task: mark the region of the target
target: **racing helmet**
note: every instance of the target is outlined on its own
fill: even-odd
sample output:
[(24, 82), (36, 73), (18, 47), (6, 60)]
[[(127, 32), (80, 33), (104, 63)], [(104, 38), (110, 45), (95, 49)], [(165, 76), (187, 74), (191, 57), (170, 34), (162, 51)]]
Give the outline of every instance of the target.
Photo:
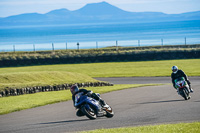
[(70, 90), (72, 94), (72, 95), (79, 91), (79, 89), (77, 85), (72, 85), (74, 86), (71, 86)]
[(178, 67), (177, 66), (173, 66), (172, 69), (173, 73), (176, 74), (178, 70)]

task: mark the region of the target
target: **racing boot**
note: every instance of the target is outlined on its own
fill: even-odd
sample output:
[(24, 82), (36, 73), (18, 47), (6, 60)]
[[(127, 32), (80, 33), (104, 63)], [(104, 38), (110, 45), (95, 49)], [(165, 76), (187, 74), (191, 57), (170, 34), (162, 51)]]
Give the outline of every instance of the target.
[(193, 88), (192, 90), (190, 83), (189, 86), (190, 93), (193, 93)]
[(190, 87), (190, 92), (193, 93), (193, 89), (191, 88)]
[(108, 108), (109, 106), (110, 105), (106, 104), (104, 100), (100, 99), (100, 102), (103, 108)]
[(76, 112), (76, 115), (79, 117), (85, 116), (84, 115), (80, 109)]

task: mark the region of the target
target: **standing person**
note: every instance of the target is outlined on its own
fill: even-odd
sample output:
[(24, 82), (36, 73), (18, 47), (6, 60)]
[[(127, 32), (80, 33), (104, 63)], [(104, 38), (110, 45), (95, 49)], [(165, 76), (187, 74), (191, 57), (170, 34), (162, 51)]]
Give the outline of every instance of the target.
[(193, 90), (191, 87), (191, 84), (187, 76), (182, 70), (178, 69), (178, 67), (177, 66), (173, 66), (172, 69), (171, 79), (172, 79), (173, 86), (176, 90), (175, 83), (175, 81), (174, 80), (181, 77), (184, 77), (189, 86), (190, 91), (192, 94)]

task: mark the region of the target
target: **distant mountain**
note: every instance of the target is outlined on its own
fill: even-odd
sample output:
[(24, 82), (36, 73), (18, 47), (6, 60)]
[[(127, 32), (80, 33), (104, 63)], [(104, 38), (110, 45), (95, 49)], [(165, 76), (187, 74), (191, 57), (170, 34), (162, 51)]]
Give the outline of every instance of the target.
[(130, 15), (129, 12), (123, 10), (114, 6), (109, 4), (110, 3), (102, 2), (100, 3), (98, 3), (88, 4), (82, 8), (78, 10), (74, 11), (74, 13), (78, 13), (83, 15), (86, 16), (102, 16), (107, 15), (105, 16), (110, 16), (118, 14), (118, 16), (126, 14), (126, 15)]
[(88, 4), (85, 6), (79, 9), (74, 11), (70, 11), (66, 9), (60, 9), (51, 11), (45, 14), (31, 13), (17, 15), (4, 18), (0, 18), (0, 26), (5, 26), (26, 25), (55, 25), (64, 24), (95, 23), (117, 22), (130, 22), (134, 23), (147, 22), (157, 22), (174, 21), (195, 20), (200, 20), (200, 11), (195, 12), (191, 12), (179, 14), (167, 14), (159, 12), (131, 12), (125, 11), (110, 4), (106, 2), (102, 2), (100, 3), (96, 3)]

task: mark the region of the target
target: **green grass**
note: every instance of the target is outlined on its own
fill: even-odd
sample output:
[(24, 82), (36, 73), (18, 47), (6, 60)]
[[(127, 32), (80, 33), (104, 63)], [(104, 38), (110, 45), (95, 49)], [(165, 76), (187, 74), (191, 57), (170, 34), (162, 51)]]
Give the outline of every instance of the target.
[(170, 124), (166, 124), (150, 126), (146, 126), (132, 127), (116, 128), (110, 129), (101, 129), (90, 131), (85, 131), (80, 133), (200, 133), (200, 122), (193, 122), (191, 123), (186, 123)]
[(27, 87), (40, 86), (51, 85), (55, 85), (67, 83), (79, 83), (92, 82), (96, 82), (98, 81), (86, 75), (72, 72), (52, 71), (43, 71), (39, 72), (31, 71), (29, 72), (17, 72), (0, 74), (0, 90), (6, 88), (20, 88)]
[(96, 63), (74, 64), (50, 65), (35, 66), (23, 67), (16, 67), (0, 68), (0, 90), (7, 88), (5, 87), (12, 88), (18, 88), (38, 86), (45, 85), (50, 85), (68, 83), (94, 82), (98, 81), (90, 77), (133, 77), (150, 76), (148, 77), (155, 76), (170, 76), (171, 72), (171, 66), (176, 65), (181, 69), (189, 76), (200, 76), (200, 68), (199, 70), (200, 63), (200, 59), (187, 59), (185, 60), (176, 60), (154, 61), (150, 61), (128, 62), (123, 62), (101, 63)]
[(10, 73), (23, 72), (34, 72), (49, 71), (70, 72), (74, 72), (81, 73), (87, 75), (91, 77), (124, 77), (145, 76), (170, 76), (171, 74), (171, 66), (176, 65), (181, 69), (189, 76), (200, 76), (200, 68), (199, 70), (200, 63), (200, 59), (186, 59), (184, 60), (174, 60), (154, 61), (148, 61), (128, 62), (122, 62), (102, 63), (94, 63), (76, 64), (72, 64), (52, 65), (32, 66), (26, 67), (16, 67), (4, 68), (0, 68), (0, 74)]
[[(0, 98), (0, 115), (9, 113), (26, 109), (32, 108), (49, 104), (51, 104), (64, 101), (71, 100), (71, 94), (69, 90), (65, 90), (61, 91), (45, 92), (23, 95), (16, 96), (4, 97)], [(152, 85), (154, 84), (139, 85), (133, 84), (129, 84), (125, 85), (118, 85), (103, 87), (92, 87), (86, 88), (93, 91), (94, 92), (102, 94), (107, 92), (119, 90), (129, 88), (145, 86)]]

